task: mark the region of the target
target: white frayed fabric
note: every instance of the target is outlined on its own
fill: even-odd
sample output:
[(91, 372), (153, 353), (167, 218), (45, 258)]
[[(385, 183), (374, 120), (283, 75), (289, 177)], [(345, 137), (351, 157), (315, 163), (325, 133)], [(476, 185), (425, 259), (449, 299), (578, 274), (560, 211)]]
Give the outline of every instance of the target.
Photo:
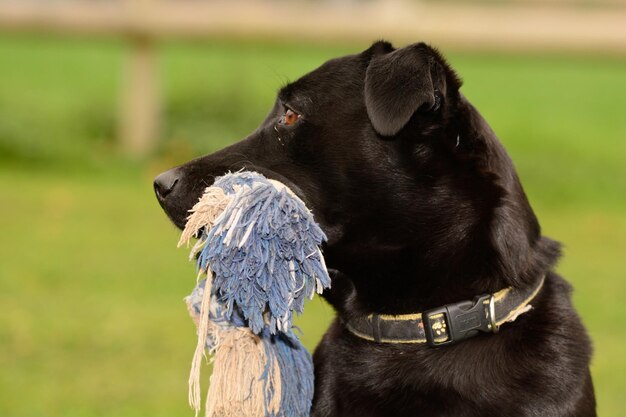
[[(221, 332), (219, 345), (215, 352), (213, 367), (206, 403), (206, 417), (261, 417), (267, 415), (278, 415), (281, 401), (281, 378), (279, 365), (275, 357), (266, 356), (267, 349), (259, 345), (264, 342), (247, 328), (232, 328)], [(267, 383), (263, 383), (259, 378), (267, 371)], [(264, 399), (269, 400), (267, 405)]]
[(188, 382), (189, 388), (188, 400), (190, 405), (194, 410), (197, 417), (201, 406), (201, 397), (200, 372), (202, 364), (202, 360), (205, 355), (206, 340), (210, 330), (218, 337), (216, 326), (209, 321), (209, 312), (211, 293), (211, 287), (210, 280), (206, 280), (199, 317), (194, 316), (196, 315), (190, 300), (186, 299), (189, 311), (197, 327), (197, 343), (193, 358)]
[[(186, 244), (188, 245), (190, 240), (203, 228), (210, 228), (224, 211), (232, 200), (221, 188), (215, 187), (207, 187), (202, 197), (190, 210), (191, 214), (188, 216), (186, 225), (182, 233), (177, 246), (180, 247)], [(207, 242), (199, 239), (192, 249), (189, 256), (191, 260), (203, 247)]]

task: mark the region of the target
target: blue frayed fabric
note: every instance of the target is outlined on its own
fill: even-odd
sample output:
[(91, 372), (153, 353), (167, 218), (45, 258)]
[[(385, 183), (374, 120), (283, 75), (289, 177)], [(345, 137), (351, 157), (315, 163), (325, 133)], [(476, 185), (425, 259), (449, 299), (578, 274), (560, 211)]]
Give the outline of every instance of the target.
[(206, 271), (208, 267), (214, 274), (212, 289), (219, 301), (225, 305), (225, 314), (229, 319), (236, 305), (240, 308), (252, 331), (258, 335), (268, 324), (270, 333), (287, 332), (292, 328), (292, 312), (302, 313), (305, 299), (330, 286), (330, 280), (319, 247), (326, 237), (306, 206), (286, 188), (279, 189), (261, 174), (250, 172), (240, 172), (219, 177), (212, 186), (222, 188), (226, 194), (236, 196), (210, 230), (201, 237), (206, 243), (198, 259), (199, 270)]
[(266, 330), (262, 336), (267, 351), (275, 354), (280, 368), (282, 388), (281, 404), (279, 413), (268, 413), (267, 417), (298, 417), (309, 416), (314, 391), (313, 364), (311, 355), (296, 337), (288, 337), (285, 333), (271, 334)]
[[(293, 329), (293, 313), (303, 313), (305, 299), (330, 287), (330, 279), (319, 247), (326, 237), (303, 202), (285, 187), (255, 172), (239, 172), (218, 178), (213, 185), (222, 189), (231, 199), (223, 213), (218, 216), (210, 229), (205, 228), (200, 231), (200, 240), (204, 242), (198, 258), (198, 269), (212, 278), (209, 320), (221, 329), (248, 328), (262, 340), (259, 347), (265, 350), (268, 363), (260, 379), (267, 389), (265, 417), (309, 417), (314, 387), (312, 357), (299, 340)], [(278, 382), (267, 377), (270, 362), (277, 363), (280, 370), (280, 410), (271, 409), (267, 404), (276, 387), (269, 386)], [(200, 315), (202, 296), (207, 280), (201, 280), (187, 300), (196, 316)], [(210, 350), (215, 346), (216, 340), (207, 336), (206, 347)]]

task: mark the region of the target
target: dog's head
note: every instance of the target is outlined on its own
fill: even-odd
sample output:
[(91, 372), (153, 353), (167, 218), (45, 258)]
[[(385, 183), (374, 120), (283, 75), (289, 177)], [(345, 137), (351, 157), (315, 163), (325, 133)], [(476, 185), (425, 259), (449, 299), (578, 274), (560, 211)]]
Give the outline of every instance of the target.
[(422, 42), (396, 50), (387, 42), (377, 42), (364, 52), (332, 60), (280, 90), (272, 110), (257, 130), (241, 141), (218, 152), (189, 162), (159, 175), (155, 181), (155, 190), (161, 206), (178, 227), (183, 228), (188, 211), (215, 177), (241, 169), (255, 170), (289, 185), (307, 204), (330, 239), (324, 249), (328, 265), (348, 276), (363, 308), (400, 311), (412, 309), (418, 300), (428, 304), (437, 288), (452, 285), (472, 291), (533, 280), (536, 268), (557, 248), (540, 238), (539, 226), (520, 185), (510, 160), (488, 125), (459, 91), (461, 81), (438, 52)]

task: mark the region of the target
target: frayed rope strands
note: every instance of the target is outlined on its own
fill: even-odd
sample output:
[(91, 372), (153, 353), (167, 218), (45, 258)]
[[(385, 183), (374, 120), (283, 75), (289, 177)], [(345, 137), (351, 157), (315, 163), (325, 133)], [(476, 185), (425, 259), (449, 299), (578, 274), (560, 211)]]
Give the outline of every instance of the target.
[(310, 355), (301, 344), (293, 331), (292, 315), (303, 311), (305, 299), (330, 287), (330, 279), (319, 247), (326, 237), (303, 202), (283, 184), (253, 172), (239, 172), (218, 178), (192, 209), (187, 224), (179, 242), (179, 246), (189, 242), (192, 237), (199, 235), (199, 240), (192, 248), (190, 257), (198, 256), (198, 278), (205, 274), (209, 279), (201, 280), (186, 301), (190, 312), (198, 328), (198, 341), (191, 368), (189, 384), (189, 400), (197, 415), (200, 408), (200, 366), (206, 349), (213, 355), (213, 370), (206, 405), (206, 417), (308, 417), (313, 394), (313, 367)]

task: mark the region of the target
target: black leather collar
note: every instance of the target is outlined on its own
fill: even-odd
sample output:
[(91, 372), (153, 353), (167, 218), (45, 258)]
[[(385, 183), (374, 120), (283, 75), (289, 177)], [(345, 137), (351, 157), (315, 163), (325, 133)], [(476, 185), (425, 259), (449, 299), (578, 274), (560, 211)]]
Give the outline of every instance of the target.
[(463, 301), (428, 310), (422, 313), (398, 315), (392, 315), (372, 314), (344, 321), (345, 327), (353, 334), (363, 339), (381, 343), (427, 343), (432, 346), (439, 346), (451, 344), (475, 336), (480, 332), (497, 333), (502, 324), (513, 321), (520, 315), (531, 309), (530, 303), (540, 291), (545, 281), (545, 275), (536, 284), (530, 287), (520, 289), (509, 287), (493, 294), (486, 294), (478, 296), (471, 300)]

